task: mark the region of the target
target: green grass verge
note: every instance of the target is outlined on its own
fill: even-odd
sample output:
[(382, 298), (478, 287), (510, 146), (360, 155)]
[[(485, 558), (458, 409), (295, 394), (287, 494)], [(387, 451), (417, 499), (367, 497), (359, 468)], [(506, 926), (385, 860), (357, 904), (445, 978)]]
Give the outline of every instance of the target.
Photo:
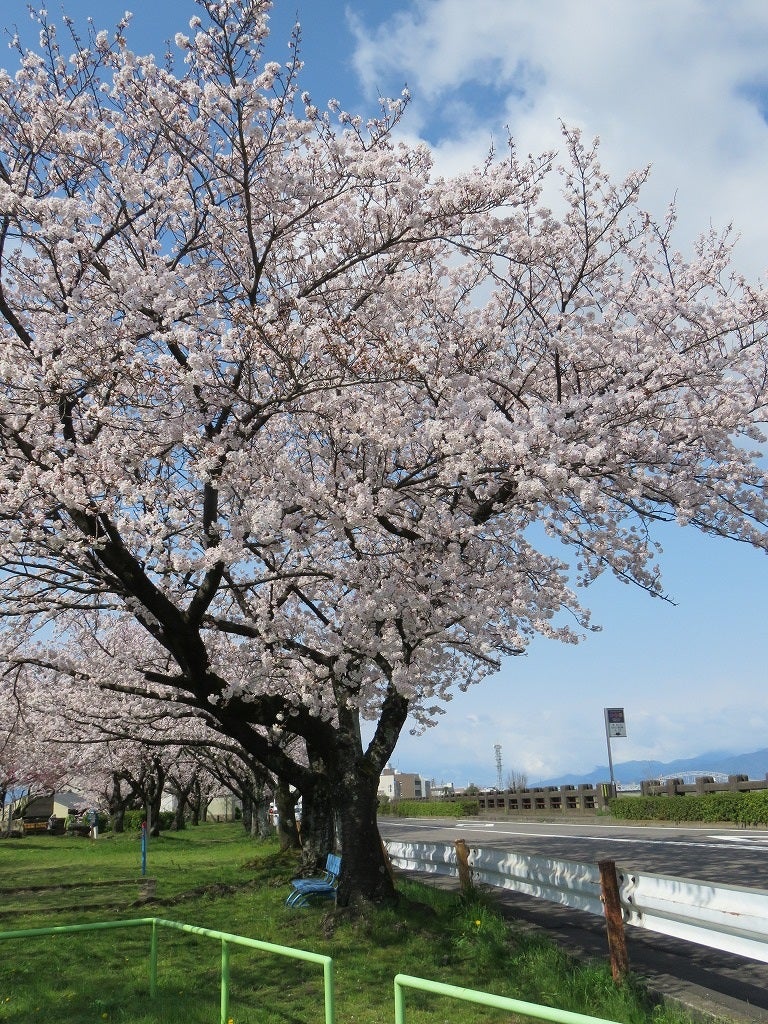
[(392, 815), (399, 817), (453, 817), (457, 818), (479, 815), (479, 804), (477, 799), (468, 798), (449, 800), (409, 800), (403, 799), (391, 801), (387, 800), (380, 800), (379, 811), (380, 816)]
[[(141, 903), (139, 843), (135, 836), (105, 836), (95, 841), (42, 836), (0, 841), (0, 931), (152, 916), (175, 920), (332, 956), (335, 962), (338, 1024), (391, 1024), (394, 1014), (393, 977), (400, 972), (633, 1024), (686, 1024), (690, 1019), (675, 1007), (655, 1006), (635, 982), (614, 987), (607, 964), (583, 965), (570, 960), (552, 944), (503, 920), (479, 894), (468, 899), (408, 880), (398, 882), (402, 898), (396, 907), (366, 908), (365, 912), (335, 911), (328, 903), (295, 911), (283, 905), (297, 865), (295, 855), (279, 854), (275, 842), (252, 843), (239, 825), (210, 825), (166, 835), (149, 843), (148, 872), (157, 882), (155, 899)], [(219, 1019), (220, 945), (212, 939), (160, 929), (157, 998), (151, 1001), (148, 992), (149, 929), (132, 929), (0, 940), (0, 1023), (38, 1022), (149, 1024), (215, 1024)], [(233, 946), (231, 953), (231, 1017), (235, 1024), (323, 1024), (322, 972), (319, 967)], [(462, 1024), (511, 1021), (509, 1014), (410, 992), (408, 999), (408, 1024), (445, 1024), (460, 1017)]]

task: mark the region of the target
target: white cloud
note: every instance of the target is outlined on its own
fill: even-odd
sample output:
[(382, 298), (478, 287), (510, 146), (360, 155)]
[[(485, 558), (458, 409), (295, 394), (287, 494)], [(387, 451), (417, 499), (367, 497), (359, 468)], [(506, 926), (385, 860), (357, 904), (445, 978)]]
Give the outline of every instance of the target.
[(644, 202), (659, 216), (677, 194), (682, 244), (711, 225), (722, 228), (732, 221), (744, 239), (739, 248), (739, 264), (753, 276), (766, 267), (764, 236), (764, 180), (768, 157), (768, 69), (764, 60), (768, 41), (768, 6), (760, 0), (736, 0), (727, 4), (698, 0), (626, 0), (621, 5), (604, 0), (579, 5), (568, 0), (532, 3), (527, 0), (422, 0), (371, 29), (358, 17), (354, 24), (356, 40), (355, 67), (370, 93), (398, 89), (407, 81), (414, 98), (407, 128), (431, 140), (441, 165), (449, 170), (478, 161), (492, 132), (499, 140), (507, 123), (523, 152), (539, 152), (559, 144), (559, 120), (582, 127), (588, 136), (600, 135), (605, 163), (615, 175), (650, 162), (655, 170)]
[[(454, 173), (481, 161), (492, 138), (503, 144), (508, 126), (522, 155), (560, 147), (560, 120), (601, 138), (603, 165), (616, 177), (651, 163), (653, 173), (641, 201), (658, 218), (674, 198), (678, 209), (677, 245), (686, 254), (698, 233), (732, 224), (740, 238), (734, 265), (754, 279), (768, 266), (766, 179), (768, 159), (768, 5), (762, 0), (622, 0), (532, 2), (525, 0), (417, 0), (388, 17), (377, 4), (357, 6), (355, 66), (369, 93), (398, 92), (406, 81), (414, 97), (404, 128), (431, 143), (439, 172)], [(667, 761), (719, 749), (747, 752), (768, 746), (767, 590), (761, 554), (678, 530), (667, 533), (662, 568), (678, 607), (672, 608), (612, 582), (591, 589), (584, 598), (606, 630), (575, 649), (536, 643), (527, 658), (510, 660), (498, 676), (454, 698), (439, 726), (420, 737), (402, 736), (395, 756), (401, 768), (457, 782), (495, 783), (493, 744), (502, 743), (505, 768), (526, 771), (532, 781), (589, 770), (608, 761), (601, 708), (624, 705), (628, 718), (628, 739), (615, 741), (614, 760)]]

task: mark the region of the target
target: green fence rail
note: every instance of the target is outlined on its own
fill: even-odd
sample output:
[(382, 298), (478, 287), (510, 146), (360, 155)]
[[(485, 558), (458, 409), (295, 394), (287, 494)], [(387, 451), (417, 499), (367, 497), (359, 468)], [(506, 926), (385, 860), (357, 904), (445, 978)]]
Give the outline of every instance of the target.
[(335, 1007), (333, 962), (331, 957), (188, 924), (157, 918), (140, 918), (118, 921), (104, 922), (0, 932), (0, 939), (27, 938), (46, 935), (146, 926), (151, 927), (149, 980), (150, 996), (155, 998), (157, 985), (158, 927), (165, 927), (192, 934), (220, 940), (221, 947), (220, 1024), (227, 1024), (229, 1017), (229, 963), (230, 947), (234, 945), (242, 946), (294, 959), (322, 965), (324, 981), (325, 1024), (335, 1024)]
[(617, 1024), (617, 1022), (569, 1011), (531, 1003), (513, 998), (494, 995), (460, 987), (399, 974), (394, 979), (395, 999), (395, 1024), (405, 1024), (405, 989), (414, 989), (440, 996), (444, 996), (516, 1013), (520, 1015), (552, 1022), (556, 1024)]
[[(237, 945), (321, 965), (323, 965), (325, 1024), (335, 1024), (335, 1007), (333, 962), (331, 957), (206, 928), (158, 918), (139, 918), (125, 920), (0, 932), (0, 939), (27, 938), (38, 936), (145, 926), (151, 928), (149, 978), (150, 996), (154, 998), (157, 988), (158, 928), (163, 927), (218, 940), (221, 948), (220, 1024), (227, 1024), (229, 1017), (229, 962), (230, 946)], [(617, 1022), (582, 1014), (405, 975), (399, 974), (394, 978), (395, 1024), (406, 1024), (405, 1003), (405, 990), (410, 988), (437, 995), (474, 1003), (557, 1024), (617, 1024)]]

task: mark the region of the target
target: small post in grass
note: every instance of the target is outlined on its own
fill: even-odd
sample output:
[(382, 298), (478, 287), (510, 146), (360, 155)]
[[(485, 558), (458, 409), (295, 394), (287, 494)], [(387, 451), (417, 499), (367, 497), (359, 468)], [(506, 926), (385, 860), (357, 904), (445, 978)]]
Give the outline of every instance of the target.
[(614, 981), (621, 984), (629, 973), (629, 967), (623, 918), (620, 900), (616, 866), (613, 860), (598, 861), (601, 889), (601, 898), (604, 905), (611, 968)]
[(395, 877), (391, 859), (385, 843), (382, 839), (381, 847), (385, 866), (393, 886), (395, 885)]

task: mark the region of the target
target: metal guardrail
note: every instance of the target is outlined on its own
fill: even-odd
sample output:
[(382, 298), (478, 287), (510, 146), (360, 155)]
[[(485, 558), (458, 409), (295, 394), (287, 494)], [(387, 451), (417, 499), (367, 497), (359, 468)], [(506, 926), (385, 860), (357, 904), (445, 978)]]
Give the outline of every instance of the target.
[(458, 877), (458, 870), (455, 847), (445, 844), (400, 843), (384, 842), (391, 861), (396, 866), (404, 870), (409, 870), (441, 875)]
[(512, 853), (500, 858), (498, 852), (470, 849), (469, 862), (473, 878), (482, 883), (525, 893), (532, 896), (602, 916), (603, 911), (599, 869), (595, 866), (574, 862), (521, 855)]
[[(634, 871), (622, 866), (618, 868), (621, 906), (625, 924), (657, 932), (768, 963), (768, 890), (744, 888)], [(515, 891), (604, 917), (598, 867), (586, 864), (513, 854), (500, 855), (498, 851), (469, 848), (469, 864), (474, 881)], [(402, 869), (459, 877), (458, 864), (455, 848), (447, 844), (388, 843), (386, 845), (392, 863)]]
[(625, 923), (768, 963), (768, 890), (744, 888), (621, 869), (620, 894)]

